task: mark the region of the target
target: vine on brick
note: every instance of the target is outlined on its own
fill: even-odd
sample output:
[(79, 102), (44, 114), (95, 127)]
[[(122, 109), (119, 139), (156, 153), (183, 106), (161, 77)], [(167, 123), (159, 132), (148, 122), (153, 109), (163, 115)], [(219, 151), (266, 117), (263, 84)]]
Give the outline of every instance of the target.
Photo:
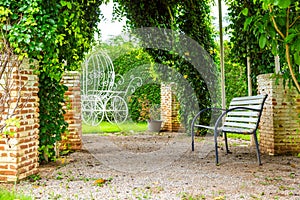
[(40, 161), (49, 161), (55, 159), (55, 143), (61, 139), (61, 134), (66, 131), (67, 125), (63, 118), (64, 111), (62, 107), (64, 100), (63, 96), (67, 88), (61, 82), (62, 75), (65, 70), (74, 70), (79, 68), (80, 63), (94, 38), (94, 33), (97, 29), (97, 24), (100, 20), (100, 6), (103, 1), (87, 0), (61, 1), (51, 0), (46, 1), (40, 0), (5, 0), (0, 2), (0, 27), (4, 33), (1, 37), (5, 37), (9, 42), (9, 46), (13, 49), (15, 54), (19, 55), (19, 59), (28, 58), (37, 60), (39, 64), (39, 68), (37, 71), (39, 77), (40, 119)]

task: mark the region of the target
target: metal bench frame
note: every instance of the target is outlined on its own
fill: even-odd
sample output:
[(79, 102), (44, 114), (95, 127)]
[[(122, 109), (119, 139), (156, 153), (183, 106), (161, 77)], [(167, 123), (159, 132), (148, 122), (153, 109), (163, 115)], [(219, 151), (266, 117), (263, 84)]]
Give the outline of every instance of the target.
[[(246, 134), (253, 134), (256, 147), (257, 159), (260, 166), (261, 164), (260, 151), (256, 132), (258, 128), (264, 105), (267, 95), (256, 95), (258, 96), (237, 97), (233, 98), (228, 109), (214, 108), (206, 108), (202, 110), (193, 118), (191, 126), (192, 147), (192, 151), (194, 151), (194, 140), (195, 134), (194, 132), (195, 128), (202, 128), (212, 130), (214, 131), (215, 152), (216, 160), (216, 164), (219, 164), (218, 153), (218, 136), (223, 132), (224, 136), (226, 150), (226, 154), (229, 154), (227, 138), (227, 133)], [(196, 124), (197, 120), (201, 115), (203, 113), (209, 111), (219, 111), (223, 113), (218, 116), (214, 126), (209, 126), (198, 124)]]

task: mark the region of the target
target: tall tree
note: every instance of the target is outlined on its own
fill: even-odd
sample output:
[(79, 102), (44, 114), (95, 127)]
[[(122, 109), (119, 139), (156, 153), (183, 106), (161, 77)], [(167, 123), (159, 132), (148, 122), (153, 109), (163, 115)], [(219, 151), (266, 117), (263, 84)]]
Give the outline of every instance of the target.
[(260, 47), (257, 41), (256, 35), (254, 31), (249, 27), (244, 28), (244, 24), (247, 23), (247, 16), (245, 15), (252, 16), (257, 15), (262, 16), (264, 12), (262, 9), (261, 4), (258, 3), (254, 4), (252, 0), (227, 0), (226, 2), (228, 6), (228, 16), (229, 24), (226, 28), (230, 36), (230, 41), (232, 45), (231, 51), (229, 55), (232, 63), (238, 64), (243, 66), (246, 75), (247, 57), (250, 57), (251, 76), (253, 88), (253, 92), (255, 95), (257, 86), (256, 79), (257, 75), (266, 73), (270, 73), (274, 72), (274, 57), (271, 52), (270, 48), (266, 47)]

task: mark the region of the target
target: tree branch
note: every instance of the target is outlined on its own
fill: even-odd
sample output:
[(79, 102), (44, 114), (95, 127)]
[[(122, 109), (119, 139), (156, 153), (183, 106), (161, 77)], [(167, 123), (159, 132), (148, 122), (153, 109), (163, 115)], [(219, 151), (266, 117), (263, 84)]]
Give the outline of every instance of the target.
[[(282, 33), (278, 27), (276, 22), (274, 16), (271, 16), (272, 21), (275, 29), (280, 36), (284, 39), (285, 39), (285, 35)], [(271, 6), (269, 6), (270, 13), (272, 13), (273, 12)]]
[(295, 84), (298, 91), (299, 93), (300, 91), (300, 86), (297, 80), (297, 78), (296, 78), (292, 68), (292, 65), (290, 57), (289, 49), (289, 45), (288, 44), (284, 45), (286, 46), (286, 57), (290, 73), (291, 73), (292, 79)]
[(289, 28), (290, 28), (296, 23), (299, 18), (300, 20), (300, 16), (299, 16), (290, 24)]
[(287, 9), (286, 22), (286, 38), (288, 36), (289, 32), (288, 33), (289, 29), (289, 23), (290, 9), (290, 5)]

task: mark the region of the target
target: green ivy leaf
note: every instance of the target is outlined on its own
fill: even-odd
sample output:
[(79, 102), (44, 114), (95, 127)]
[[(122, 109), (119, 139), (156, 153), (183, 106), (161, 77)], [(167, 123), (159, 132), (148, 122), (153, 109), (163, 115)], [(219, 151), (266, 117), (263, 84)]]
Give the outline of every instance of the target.
[(3, 25), (3, 28), (1, 28), (5, 31), (9, 31), (12, 27), (11, 25), (7, 24)]
[(53, 19), (49, 19), (48, 21), (51, 25), (55, 25), (55, 21)]
[(247, 18), (244, 24), (244, 30), (248, 29), (247, 28), (251, 23), (253, 19), (254, 18), (250, 17), (248, 18)]
[(60, 2), (62, 6), (66, 6), (67, 5), (67, 1), (62, 1), (64, 0), (60, 1)]
[(294, 58), (295, 64), (300, 65), (300, 55), (299, 54), (300, 52), (295, 52), (297, 53), (294, 53), (293, 57), (294, 55)]
[(68, 9), (72, 10), (70, 9), (72, 9), (72, 5), (71, 2), (67, 2), (67, 5)]
[(289, 42), (293, 41), (293, 39), (298, 35), (296, 34), (290, 34), (285, 38), (284, 42), (287, 43), (291, 43)]
[(259, 39), (259, 45), (262, 50), (264, 47), (265, 47), (267, 39), (265, 34), (261, 34), (260, 38)]
[(245, 16), (248, 16), (248, 8), (244, 8), (241, 13)]
[(291, 3), (291, 0), (278, 0), (278, 4), (279, 8), (284, 9), (289, 7)]

